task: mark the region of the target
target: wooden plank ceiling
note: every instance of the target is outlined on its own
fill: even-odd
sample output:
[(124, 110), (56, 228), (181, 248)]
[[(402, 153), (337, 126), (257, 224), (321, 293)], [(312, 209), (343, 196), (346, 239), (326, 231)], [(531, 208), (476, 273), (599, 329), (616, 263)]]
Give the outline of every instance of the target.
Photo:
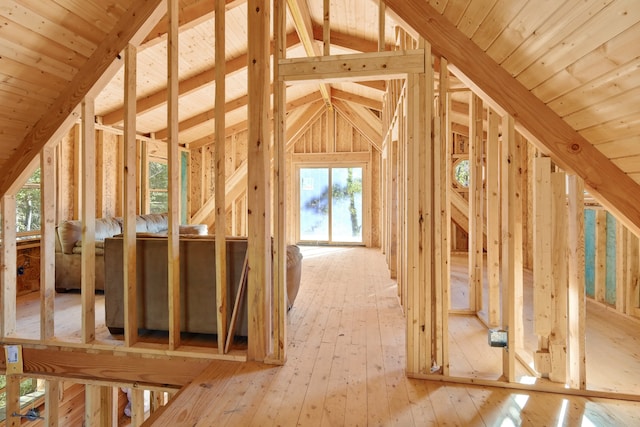
[[(633, 180), (640, 183), (640, 49), (640, 3), (636, 0), (428, 0), (429, 4), (498, 64)], [(50, 110), (68, 96), (73, 84), (103, 42), (109, 39), (129, 9), (151, 1), (110, 0), (3, 0), (0, 4), (0, 171), (0, 194), (15, 187), (14, 181), (24, 178), (22, 170), (14, 170), (13, 164), (27, 165), (22, 157), (35, 158), (34, 148), (42, 146), (51, 133), (35, 134), (51, 116)], [(181, 0), (180, 68), (180, 141), (187, 146), (197, 146), (211, 140), (213, 131), (214, 69), (213, 0)], [(139, 48), (138, 81), (138, 132), (162, 139), (166, 137), (166, 23), (163, 18), (150, 32)], [(246, 120), (246, 0), (227, 0), (226, 76), (226, 127), (238, 130)], [(378, 46), (378, 0), (350, 0), (349, 2), (331, 1), (331, 54), (377, 51)], [(313, 52), (322, 52), (323, 21), (323, 0), (289, 0), (297, 13), (288, 15), (288, 57), (307, 57), (310, 41)], [(343, 99), (342, 105), (358, 104), (374, 110), (380, 110), (385, 82), (325, 84), (329, 101)], [(123, 73), (121, 68), (96, 97), (96, 113), (105, 125), (118, 127), (122, 125)], [(296, 107), (317, 101), (325, 90), (317, 84), (292, 84), (287, 90), (287, 102)], [(465, 125), (467, 96), (459, 93), (454, 118)], [(394, 44), (396, 23), (388, 9), (385, 33), (387, 46)]]

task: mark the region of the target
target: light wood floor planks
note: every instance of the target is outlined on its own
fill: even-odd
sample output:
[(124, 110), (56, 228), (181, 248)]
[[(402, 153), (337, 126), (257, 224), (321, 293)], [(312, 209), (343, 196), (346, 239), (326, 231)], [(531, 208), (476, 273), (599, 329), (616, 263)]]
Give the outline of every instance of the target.
[[(374, 426), (507, 426), (514, 425), (557, 426), (568, 425), (621, 426), (640, 425), (640, 403), (602, 399), (591, 399), (547, 393), (424, 381), (407, 378), (404, 373), (405, 359), (405, 320), (398, 304), (395, 284), (389, 277), (382, 254), (376, 249), (357, 248), (301, 247), (304, 257), (301, 289), (289, 316), (288, 362), (283, 366), (266, 366), (255, 363), (241, 364), (233, 377), (225, 379), (211, 404), (198, 406), (201, 413), (195, 426)], [(486, 343), (486, 331), (481, 323), (473, 317), (452, 315), (450, 322), (452, 373), (492, 378), (499, 368), (500, 359)], [(612, 345), (599, 345), (621, 354), (614, 359), (624, 363), (639, 357), (637, 326), (614, 318), (617, 326)], [(588, 340), (605, 339), (607, 328), (596, 327), (613, 315), (605, 309), (594, 311), (589, 304)], [(632, 362), (629, 373), (626, 366), (609, 364), (604, 370), (608, 376), (617, 368), (627, 377), (626, 387), (634, 387), (638, 393), (638, 369)]]

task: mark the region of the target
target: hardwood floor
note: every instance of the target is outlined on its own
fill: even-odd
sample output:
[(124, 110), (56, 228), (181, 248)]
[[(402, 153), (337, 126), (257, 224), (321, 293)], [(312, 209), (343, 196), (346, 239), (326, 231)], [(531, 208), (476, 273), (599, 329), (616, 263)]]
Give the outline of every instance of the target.
[[(301, 247), (304, 256), (301, 289), (289, 315), (288, 360), (284, 366), (267, 366), (256, 363), (238, 363), (232, 375), (228, 375), (210, 390), (213, 397), (207, 405), (199, 405), (196, 426), (291, 426), (363, 426), (367, 425), (424, 426), (516, 426), (521, 425), (544, 426), (623, 426), (640, 425), (640, 403), (618, 400), (588, 398), (556, 394), (409, 379), (405, 375), (405, 320), (398, 304), (395, 282), (389, 279), (383, 255), (376, 249), (355, 248)], [(595, 310), (589, 304), (588, 325), (588, 361), (594, 348), (608, 357), (615, 362), (599, 367), (588, 363), (588, 376), (601, 369), (603, 377), (611, 377), (613, 371), (620, 371), (618, 378), (626, 378), (625, 384), (638, 394), (638, 361), (640, 350), (637, 337), (638, 325), (616, 319), (615, 333), (603, 326), (612, 313), (605, 309)], [(500, 371), (500, 354), (486, 344), (486, 329), (475, 317), (451, 315), (450, 334), (452, 374), (492, 378)], [(611, 340), (593, 344), (610, 336)], [(190, 400), (184, 408), (197, 403)], [(173, 404), (179, 403), (181, 392)]]

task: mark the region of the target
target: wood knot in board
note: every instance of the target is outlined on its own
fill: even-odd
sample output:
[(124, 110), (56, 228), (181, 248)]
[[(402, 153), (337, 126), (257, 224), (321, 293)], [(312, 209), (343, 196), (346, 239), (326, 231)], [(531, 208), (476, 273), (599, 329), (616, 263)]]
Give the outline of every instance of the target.
[(572, 143), (569, 148), (571, 152), (575, 154), (580, 152), (581, 151), (581, 147), (579, 143)]
[(211, 389), (212, 387), (212, 385), (208, 383), (202, 383), (201, 382), (200, 387), (208, 389)]

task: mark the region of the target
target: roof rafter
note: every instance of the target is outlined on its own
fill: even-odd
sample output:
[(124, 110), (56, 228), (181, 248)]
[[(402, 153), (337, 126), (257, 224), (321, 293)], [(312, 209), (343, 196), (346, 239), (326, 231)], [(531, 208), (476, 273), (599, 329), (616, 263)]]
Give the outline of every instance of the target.
[[(322, 56), (322, 53), (313, 36), (313, 31), (312, 22), (308, 5), (306, 0), (287, 0), (290, 12), (293, 19), (295, 28), (307, 54), (309, 57)], [(331, 107), (330, 88), (326, 83), (319, 83), (320, 92), (328, 108)]]
[(640, 235), (640, 207), (632, 195), (640, 195), (640, 185), (628, 176), (581, 135), (480, 48), (426, 2), (408, 2), (404, 0), (384, 0), (390, 10), (432, 44), (434, 52), (448, 59), (453, 73), (503, 115), (509, 115), (515, 119), (518, 131), (547, 153), (564, 169), (581, 177), (590, 191), (600, 202), (637, 235)]
[[(215, 83), (215, 66), (191, 77), (180, 81), (179, 86), (179, 96), (185, 95), (201, 88)], [(162, 106), (167, 102), (167, 92), (165, 88), (154, 93), (145, 96), (138, 99), (136, 103), (136, 112), (140, 114)], [(247, 67), (248, 55), (246, 53), (226, 62), (225, 71), (227, 76), (243, 69)], [(103, 116), (103, 123), (106, 125), (113, 125), (121, 122), (123, 119), (124, 108), (122, 107), (108, 113)], [(287, 47), (291, 47), (299, 43), (299, 38), (295, 32), (291, 32), (287, 37)], [(273, 42), (271, 45), (271, 51), (273, 54)]]
[(61, 138), (78, 118), (73, 114), (82, 100), (88, 95), (101, 90), (120, 68), (121, 64), (117, 57), (127, 44), (138, 45), (149, 31), (166, 13), (166, 2), (159, 0), (147, 0), (149, 1), (133, 2), (130, 8), (97, 48), (54, 103), (39, 120), (23, 140), (19, 148), (8, 162), (9, 168), (5, 170), (0, 178), (0, 195), (4, 195), (23, 174), (33, 160), (37, 157), (44, 146), (51, 140)]
[[(181, 30), (190, 28), (214, 16), (215, 1), (207, 0), (191, 0), (189, 4), (183, 5), (180, 9), (178, 26)], [(150, 32), (142, 44), (146, 47), (151, 46), (166, 40), (168, 28), (168, 18), (166, 15)], [(226, 4), (224, 8), (228, 11), (247, 2), (247, 0), (225, 0)]]

